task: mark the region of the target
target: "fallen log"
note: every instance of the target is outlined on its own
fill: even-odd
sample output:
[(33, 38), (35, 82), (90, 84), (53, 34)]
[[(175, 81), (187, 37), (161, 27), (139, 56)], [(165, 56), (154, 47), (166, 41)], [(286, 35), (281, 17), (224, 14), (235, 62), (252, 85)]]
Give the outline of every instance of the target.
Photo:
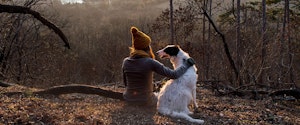
[(74, 93), (91, 94), (95, 94), (101, 96), (107, 97), (109, 98), (123, 100), (123, 95), (122, 93), (109, 90), (102, 89), (98, 87), (87, 85), (72, 84), (70, 85), (66, 85), (56, 86), (43, 90), (35, 92), (34, 93), (34, 94), (41, 95), (56, 95), (67, 94)]
[[(109, 98), (123, 100), (123, 95), (121, 92), (117, 92), (109, 90), (106, 90), (95, 86), (76, 84), (72, 84), (68, 85), (64, 85), (56, 86), (46, 89), (38, 91), (32, 92), (32, 95), (36, 95), (40, 96), (51, 95), (58, 96), (64, 94), (80, 93), (83, 94), (93, 94)], [(9, 96), (19, 94), (23, 94), (26, 92), (9, 92), (5, 93), (1, 93)]]
[(275, 91), (270, 94), (271, 97), (278, 96), (292, 96), (296, 98), (296, 99), (300, 99), (300, 90), (298, 89), (291, 89), (287, 90), (281, 90)]

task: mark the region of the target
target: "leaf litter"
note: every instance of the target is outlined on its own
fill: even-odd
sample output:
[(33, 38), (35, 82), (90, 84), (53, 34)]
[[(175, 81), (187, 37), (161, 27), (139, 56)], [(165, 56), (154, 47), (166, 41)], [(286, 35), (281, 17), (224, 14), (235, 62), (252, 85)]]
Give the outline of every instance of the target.
[[(96, 95), (79, 94), (77, 93), (54, 96), (41, 97), (29, 94), (29, 93), (38, 89), (28, 88), (20, 86), (14, 86), (6, 88), (1, 88), (0, 93), (9, 92), (25, 92), (25, 94), (19, 95), (7, 96), (3, 94), (0, 94), (0, 124), (48, 124), (71, 125), (128, 125), (137, 124), (158, 125), (193, 124), (181, 119), (173, 118), (159, 114), (154, 107), (131, 106), (122, 101), (103, 97)], [(213, 125), (220, 124), (224, 125), (228, 124), (233, 125), (255, 125), (259, 124), (268, 125), (276, 124), (291, 125), (295, 125), (300, 124), (300, 116), (299, 99), (294, 102), (275, 101), (270, 98), (266, 98), (262, 100), (253, 100), (230, 96), (217, 96), (209, 90), (204, 88), (197, 89), (197, 100), (199, 107), (192, 117), (205, 120), (205, 125)], [(121, 92), (125, 90), (122, 88), (108, 87), (106, 88)]]

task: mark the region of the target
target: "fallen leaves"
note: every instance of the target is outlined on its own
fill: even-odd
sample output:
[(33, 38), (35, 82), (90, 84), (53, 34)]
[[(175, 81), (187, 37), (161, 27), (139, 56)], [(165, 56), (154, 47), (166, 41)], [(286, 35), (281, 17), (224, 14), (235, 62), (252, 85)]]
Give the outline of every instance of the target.
[[(158, 114), (156, 111), (155, 107), (131, 106), (122, 101), (102, 97), (95, 95), (78, 94), (68, 94), (57, 97), (53, 96), (43, 97), (34, 96), (29, 94), (12, 96), (8, 96), (0, 94), (0, 123), (5, 124), (80, 124), (84, 125), (97, 124), (114, 124), (118, 125), (131, 124), (158, 124), (162, 125), (185, 124), (192, 124), (182, 119), (172, 118)], [(277, 108), (276, 105), (279, 105), (279, 102), (274, 102), (270, 99), (260, 100), (251, 100), (232, 97), (216, 97), (213, 93), (206, 89), (200, 89), (198, 92), (198, 103), (199, 105), (198, 112), (193, 115), (193, 117), (203, 119), (207, 125), (214, 124), (241, 124), (245, 125), (268, 124), (296, 124), (300, 122), (299, 112), (290, 111), (283, 108)], [(8, 92), (26, 91), (30, 92), (36, 90), (21, 87), (9, 88), (1, 91)], [(115, 91), (122, 91), (121, 88)], [(297, 108), (297, 105), (291, 108)]]

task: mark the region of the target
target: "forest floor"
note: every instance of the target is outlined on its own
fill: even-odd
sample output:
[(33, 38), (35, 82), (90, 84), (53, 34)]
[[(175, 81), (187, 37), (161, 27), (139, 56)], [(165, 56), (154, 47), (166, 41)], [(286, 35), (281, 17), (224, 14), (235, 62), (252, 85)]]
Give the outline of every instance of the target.
[[(109, 124), (118, 125), (135, 125), (148, 124), (146, 125), (158, 124), (162, 125), (185, 124), (192, 124), (182, 119), (172, 118), (158, 114), (154, 107), (129, 106), (122, 101), (103, 97), (96, 95), (76, 94), (68, 94), (57, 96), (50, 96), (42, 97), (31, 95), (32, 91), (36, 91), (37, 89), (23, 87), (21, 86), (13, 86), (5, 88), (0, 87), (0, 124), (38, 124), (81, 125), (105, 125)], [(239, 97), (229, 96), (217, 96), (210, 90), (203, 88), (198, 89), (197, 101), (199, 105), (198, 111), (192, 117), (205, 120), (205, 125), (246, 125), (250, 124), (257, 125), (269, 125), (273, 124), (282, 125), (300, 125), (300, 101), (275, 101), (270, 98), (259, 100), (244, 99)], [(4, 95), (5, 92), (19, 92), (20, 90), (25, 94), (8, 96)], [(107, 89), (121, 92), (123, 89), (110, 86), (104, 88)]]

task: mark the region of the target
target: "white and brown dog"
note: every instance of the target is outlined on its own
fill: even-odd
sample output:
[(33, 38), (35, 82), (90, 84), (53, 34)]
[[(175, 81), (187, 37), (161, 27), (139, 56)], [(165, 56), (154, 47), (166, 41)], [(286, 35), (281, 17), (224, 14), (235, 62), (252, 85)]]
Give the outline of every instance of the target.
[[(188, 115), (194, 113), (190, 111), (188, 107), (192, 100), (195, 110), (198, 106), (198, 105), (196, 101), (196, 84), (198, 76), (196, 72), (197, 72), (197, 70), (196, 66), (192, 66), (180, 77), (176, 79), (171, 79), (167, 81), (161, 89), (157, 96), (158, 100), (157, 105), (157, 109), (159, 113), (173, 117), (186, 119), (187, 120), (194, 123), (203, 124), (204, 122), (205, 121), (199, 119), (195, 119)], [(183, 65), (185, 59), (186, 60), (191, 57), (185, 52), (177, 45), (169, 45), (164, 48), (156, 52), (162, 58), (169, 58), (171, 63), (172, 63), (174, 69), (176, 69), (182, 65)]]

